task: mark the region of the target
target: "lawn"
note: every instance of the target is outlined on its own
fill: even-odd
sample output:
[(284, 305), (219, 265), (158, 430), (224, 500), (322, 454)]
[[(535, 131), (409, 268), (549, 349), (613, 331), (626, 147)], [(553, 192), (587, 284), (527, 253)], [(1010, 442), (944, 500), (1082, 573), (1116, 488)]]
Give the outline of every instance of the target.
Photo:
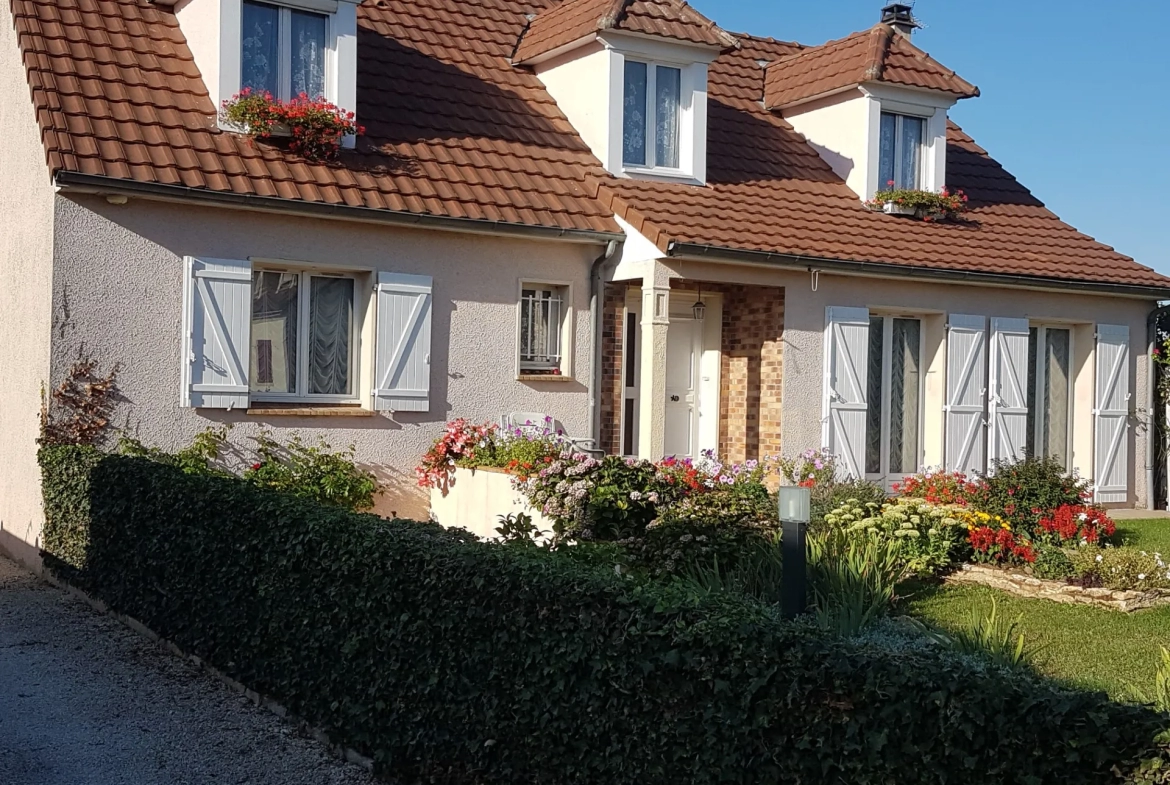
[[(1152, 689), (1161, 646), (1170, 647), (1170, 607), (1128, 614), (1083, 606), (1064, 605), (1044, 600), (1029, 600), (974, 586), (913, 587), (903, 607), (912, 615), (946, 629), (965, 624), (973, 606), (990, 609), (993, 596), (998, 602), (1000, 613), (1012, 619), (1018, 617), (1027, 641), (1042, 646), (1035, 661), (1043, 672), (1062, 681), (1082, 687), (1103, 690), (1118, 699), (1141, 698)], [(1170, 519), (1164, 520), (1119, 522), (1119, 534), (1128, 544), (1170, 555)]]

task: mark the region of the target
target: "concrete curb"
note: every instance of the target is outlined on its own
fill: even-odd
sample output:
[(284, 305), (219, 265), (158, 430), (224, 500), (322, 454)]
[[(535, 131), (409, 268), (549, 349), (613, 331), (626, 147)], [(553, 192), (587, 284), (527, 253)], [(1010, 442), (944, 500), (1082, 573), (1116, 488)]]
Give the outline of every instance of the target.
[(188, 661), (230, 688), (235, 692), (244, 696), (255, 705), (298, 727), (316, 741), (326, 746), (332, 755), (374, 773), (374, 760), (353, 749), (333, 742), (325, 731), (290, 713), (282, 704), (247, 687), (196, 655), (189, 654), (176, 644), (162, 637), (135, 618), (113, 611), (105, 603), (59, 577), (46, 567), (36, 576), (87, 604), (96, 611), (114, 619), (140, 636), (147, 639), (174, 656)]

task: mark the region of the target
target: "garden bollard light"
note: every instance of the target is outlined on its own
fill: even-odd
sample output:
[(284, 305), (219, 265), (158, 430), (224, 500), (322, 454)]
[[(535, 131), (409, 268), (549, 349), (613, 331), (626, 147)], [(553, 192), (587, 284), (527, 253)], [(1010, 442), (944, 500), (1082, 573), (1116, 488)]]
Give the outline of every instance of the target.
[(782, 579), (782, 613), (785, 618), (794, 618), (807, 610), (806, 536), (807, 526), (810, 520), (810, 489), (798, 487), (780, 487), (779, 492), (779, 516), (782, 527), (782, 539), (781, 543), (783, 564)]

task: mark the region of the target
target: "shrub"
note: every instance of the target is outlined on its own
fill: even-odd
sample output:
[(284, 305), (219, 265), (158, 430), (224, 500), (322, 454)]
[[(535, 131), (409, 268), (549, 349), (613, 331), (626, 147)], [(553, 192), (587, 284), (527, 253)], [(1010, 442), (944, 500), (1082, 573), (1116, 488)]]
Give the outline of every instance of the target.
[(864, 508), (873, 503), (879, 507), (888, 501), (888, 495), (882, 487), (870, 481), (851, 479), (835, 480), (815, 485), (810, 489), (810, 532), (820, 532), (826, 528), (826, 517), (835, 510), (847, 504)]
[(938, 470), (928, 471), (906, 477), (900, 482), (893, 485), (894, 493), (903, 497), (923, 499), (933, 504), (968, 506), (979, 489), (979, 484), (963, 473)]
[(1060, 580), (1072, 577), (1075, 573), (1072, 561), (1063, 548), (1042, 543), (1036, 546), (1036, 559), (1032, 565), (1035, 576), (1042, 579)]
[(993, 472), (983, 478), (972, 500), (972, 506), (987, 513), (1000, 516), (1011, 524), (1018, 533), (1034, 536), (1039, 530), (1039, 521), (1064, 505), (1081, 505), (1092, 496), (1089, 485), (1074, 474), (1067, 473), (1061, 464), (1052, 458), (1029, 457), (1016, 463), (998, 463)]
[(779, 536), (758, 537), (741, 544), (730, 560), (721, 560), (716, 554), (705, 560), (692, 560), (678, 571), (686, 585), (702, 597), (721, 592), (729, 592), (754, 599), (766, 604), (777, 606), (782, 602), (783, 561)]
[(1083, 547), (1070, 551), (1075, 576), (1086, 580), (1090, 585), (1094, 584), (1117, 590), (1137, 590), (1170, 589), (1170, 568), (1159, 553), (1151, 553), (1129, 546), (1099, 548)]
[(102, 446), (106, 441), (114, 411), (121, 398), (117, 383), (120, 365), (116, 365), (107, 372), (100, 372), (98, 361), (79, 347), (77, 359), (72, 363), (63, 380), (46, 396), (42, 386), (38, 446), (71, 445)]
[(490, 439), (494, 437), (496, 426), (489, 423), (477, 425), (465, 419), (457, 419), (446, 424), (443, 435), (436, 439), (415, 470), (418, 483), (422, 488), (436, 488), (446, 493), (451, 482), (455, 468), (460, 462), (473, 460), (479, 450), (488, 448)]
[(217, 464), (227, 443), (228, 427), (209, 427), (195, 437), (191, 444), (171, 454), (157, 447), (148, 447), (136, 438), (123, 434), (116, 447), (118, 453), (129, 456), (146, 458), (175, 467), (187, 474), (229, 474), (226, 470), (218, 468)]
[(894, 651), (825, 637), (806, 624), (783, 623), (766, 607), (722, 592), (698, 599), (684, 588), (645, 584), (528, 549), (476, 542), (470, 534), (426, 524), (385, 520), (278, 494), (232, 478), (186, 475), (172, 467), (127, 457), (64, 448), (66, 453), (43, 453), (47, 518), (90, 531), (80, 579), (95, 596), (328, 732), (335, 741), (373, 756), (377, 769), (404, 782), (656, 785), (747, 785), (762, 782), (842, 782), (870, 785), (958, 782), (1094, 785), (1136, 765), (1163, 724), (1161, 714), (1010, 673), (996, 672), (944, 651)]
[(839, 528), (848, 533), (901, 542), (901, 555), (906, 572), (920, 576), (938, 575), (958, 559), (967, 532), (961, 516), (961, 508), (936, 505), (917, 499), (902, 499), (879, 508), (871, 503), (863, 508), (859, 503), (847, 504), (826, 516), (826, 523)]
[(1102, 508), (1091, 506), (1065, 504), (1040, 519), (1037, 532), (1037, 539), (1057, 545), (1071, 544), (1076, 545), (1095, 545), (1114, 536), (1117, 527)]

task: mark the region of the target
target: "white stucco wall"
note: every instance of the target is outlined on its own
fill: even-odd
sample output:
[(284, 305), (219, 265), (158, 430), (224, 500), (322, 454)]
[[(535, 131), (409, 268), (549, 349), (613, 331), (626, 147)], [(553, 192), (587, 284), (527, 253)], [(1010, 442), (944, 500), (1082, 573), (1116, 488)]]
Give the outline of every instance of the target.
[[(782, 441), (784, 455), (794, 455), (811, 447), (820, 447), (822, 442), (823, 350), (827, 306), (867, 307), (873, 310), (892, 310), (932, 317), (955, 313), (1067, 323), (1074, 329), (1073, 460), (1083, 475), (1092, 477), (1092, 324), (1127, 325), (1130, 333), (1130, 387), (1132, 394), (1129, 455), (1131, 506), (1145, 507), (1147, 499), (1148, 375), (1146, 318), (1156, 303), (1139, 299), (1097, 295), (831, 275), (822, 273), (814, 293), (809, 272), (692, 262), (672, 261), (666, 263), (685, 278), (786, 287), (785, 309)], [(927, 423), (926, 463), (942, 464), (940, 422)], [(927, 393), (946, 389), (938, 374), (945, 374), (945, 364), (935, 361), (929, 354), (925, 359)], [(927, 332), (940, 332), (943, 326), (928, 317)]]
[[(359, 461), (373, 465), (389, 487), (378, 511), (419, 518), (427, 515), (427, 495), (414, 483), (413, 468), (447, 421), (456, 417), (492, 422), (510, 411), (543, 412), (560, 419), (570, 434), (588, 436), (589, 310), (589, 267), (602, 247), (408, 229), (133, 200), (115, 207), (96, 197), (60, 198), (56, 202), (57, 270), (53, 296), (58, 304), (69, 302), (70, 328), (53, 345), (53, 375), (59, 375), (82, 341), (104, 363), (122, 363), (121, 389), (127, 399), (116, 419), (146, 443), (173, 449), (211, 424), (234, 423), (232, 442), (247, 445), (262, 427), (286, 437), (293, 430), (312, 442), (321, 436), (336, 447), (355, 444)], [(434, 276), (434, 300), (430, 412), (366, 418), (259, 417), (240, 412), (180, 408), (180, 328), (183, 255), (241, 259), (255, 257)], [(573, 368), (578, 378), (565, 381), (516, 381), (518, 282), (528, 278), (572, 282)]]
[(36, 548), (40, 540), (42, 520), (39, 474), (35, 458), (41, 381), (48, 379), (51, 308), (53, 193), (8, 4), (0, 4), (0, 94), (6, 98), (0, 102), (0, 173), (5, 187), (0, 188), (0, 214), (4, 225), (0, 232), (0, 372), (5, 388), (0, 406), (0, 547), (34, 567), (40, 563)]

